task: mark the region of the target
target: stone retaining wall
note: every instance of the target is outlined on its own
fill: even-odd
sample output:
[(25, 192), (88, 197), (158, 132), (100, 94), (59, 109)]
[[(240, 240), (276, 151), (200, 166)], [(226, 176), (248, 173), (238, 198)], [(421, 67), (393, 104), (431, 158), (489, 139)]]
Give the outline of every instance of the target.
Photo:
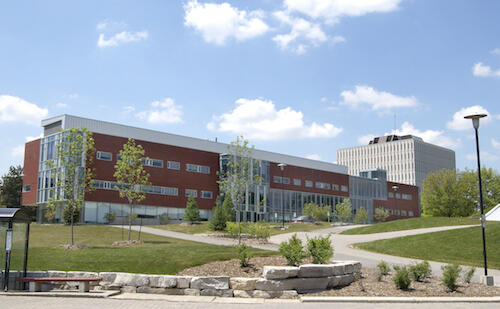
[[(194, 277), (186, 276), (154, 275), (108, 272), (95, 273), (91, 272), (64, 272), (60, 271), (28, 272), (28, 277), (103, 277), (102, 281), (98, 283), (91, 283), (91, 289), (98, 290), (117, 290), (128, 293), (146, 293), (171, 295), (214, 296), (224, 297), (294, 298), (303, 293), (315, 292), (348, 285), (356, 280), (356, 275), (361, 269), (361, 263), (353, 261), (348, 261), (331, 264), (308, 264), (297, 267), (283, 266), (264, 266), (263, 278), (241, 278), (221, 276), (212, 276)], [(61, 285), (47, 284), (41, 287), (44, 291), (55, 287), (67, 289), (74, 288), (72, 284)]]

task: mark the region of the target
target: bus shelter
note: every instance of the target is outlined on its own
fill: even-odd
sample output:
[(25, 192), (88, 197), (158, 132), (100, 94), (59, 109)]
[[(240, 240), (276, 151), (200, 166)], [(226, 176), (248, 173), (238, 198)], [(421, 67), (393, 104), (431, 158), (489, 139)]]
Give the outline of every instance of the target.
[(23, 284), (17, 283), (17, 278), (26, 277), (27, 269), (28, 255), (29, 235), (31, 218), (22, 208), (0, 208), (0, 262), (5, 264), (2, 270), (2, 276), (0, 280), (1, 285), (4, 291), (11, 289), (23, 289)]

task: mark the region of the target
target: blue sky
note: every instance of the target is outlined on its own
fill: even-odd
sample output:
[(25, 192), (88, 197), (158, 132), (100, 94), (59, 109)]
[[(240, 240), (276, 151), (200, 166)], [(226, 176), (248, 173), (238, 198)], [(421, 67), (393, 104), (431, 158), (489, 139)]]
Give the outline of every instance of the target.
[(0, 128), (3, 150), (0, 154), (0, 173), (5, 173), (10, 165), (23, 163), (24, 142), (41, 134), (40, 119), (65, 113), (207, 139), (228, 142), (242, 134), (257, 148), (334, 162), (337, 149), (364, 144), (373, 136), (389, 133), (411, 134), (456, 150), (457, 168), (476, 167), (472, 124), (461, 120), (463, 114), (475, 111), (485, 112), (490, 116), (481, 123), (480, 136), (483, 165), (500, 168), (500, 1), (372, 0), (368, 1), (326, 0), (184, 1), (4, 1), (0, 3)]

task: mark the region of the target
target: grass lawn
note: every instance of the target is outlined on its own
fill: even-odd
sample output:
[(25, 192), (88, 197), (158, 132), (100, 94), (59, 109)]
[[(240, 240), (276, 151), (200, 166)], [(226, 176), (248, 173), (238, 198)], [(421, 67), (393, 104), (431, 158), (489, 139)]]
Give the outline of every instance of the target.
[[(279, 228), (273, 228), (276, 227), (281, 227), (281, 223), (269, 223), (261, 223), (271, 228), (270, 232), (271, 236), (274, 235), (285, 233), (308, 231), (319, 229), (327, 228), (331, 227), (331, 224), (326, 222), (308, 223), (285, 223), (286, 229), (282, 230)], [(209, 222), (201, 222), (200, 224), (188, 225), (173, 224), (163, 225), (149, 226), (149, 227), (184, 233), (192, 234), (207, 233), (217, 233), (210, 230), (209, 227)]]
[[(481, 267), (483, 265), (481, 227), (472, 227), (463, 229), (444, 231), (404, 237), (370, 242), (366, 243), (356, 244), (357, 248), (375, 252), (418, 259), (438, 261), (448, 263), (454, 263)], [(486, 240), (488, 267), (500, 269), (500, 222), (488, 222), (486, 229)]]
[(437, 227), (442, 226), (465, 225), (479, 224), (481, 222), (478, 219), (451, 217), (453, 218), (443, 217), (421, 217), (419, 218), (414, 218), (390, 221), (390, 222), (377, 223), (372, 225), (352, 229), (344, 231), (341, 234), (353, 235), (378, 233), (413, 229)]
[[(237, 249), (233, 247), (217, 246), (164, 237), (144, 233), (140, 235), (145, 244), (139, 245), (122, 247), (112, 246), (113, 241), (121, 240), (122, 234), (120, 229), (106, 226), (87, 225), (75, 227), (75, 243), (89, 245), (88, 249), (72, 250), (64, 250), (58, 245), (70, 243), (70, 227), (61, 225), (41, 225), (33, 224), (30, 233), (30, 244), (28, 269), (33, 270), (72, 270), (93, 271), (97, 272), (108, 271), (156, 274), (175, 274), (185, 268), (204, 264), (211, 261), (220, 260), (225, 260), (237, 257)], [(250, 248), (249, 252), (253, 255), (265, 256), (277, 254), (274, 252)], [(138, 232), (132, 232), (132, 239), (138, 239)], [(127, 237), (126, 230), (123, 236)]]

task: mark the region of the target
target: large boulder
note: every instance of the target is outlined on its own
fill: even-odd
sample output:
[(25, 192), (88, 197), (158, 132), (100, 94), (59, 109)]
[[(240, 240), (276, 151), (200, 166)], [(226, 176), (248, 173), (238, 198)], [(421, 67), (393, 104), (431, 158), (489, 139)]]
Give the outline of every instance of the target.
[(309, 278), (328, 277), (333, 275), (334, 273), (334, 269), (335, 265), (333, 264), (304, 264), (299, 267), (298, 276), (298, 277)]
[(280, 280), (273, 280), (261, 279), (257, 280), (256, 285), (256, 290), (269, 291), (297, 290), (299, 292), (318, 290), (323, 290), (327, 288), (329, 281), (329, 277), (322, 277), (318, 278), (295, 278)]
[(188, 276), (177, 276), (177, 285), (176, 287), (180, 289), (186, 289), (190, 287), (190, 284), (192, 277)]
[(191, 279), (190, 288), (203, 290), (201, 289), (220, 289), (222, 290), (229, 289), (229, 277), (226, 277), (222, 276), (220, 277), (194, 277)]
[(147, 275), (138, 274), (124, 273), (117, 273), (115, 279), (112, 284), (112, 286), (133, 286), (137, 287), (142, 286), (148, 286), (149, 284), (149, 276)]
[(231, 289), (214, 289), (210, 288), (208, 289), (204, 289), (200, 291), (200, 296), (208, 296), (227, 297), (233, 297), (233, 290)]
[(244, 278), (232, 277), (234, 278), (230, 278), (230, 288), (234, 290), (244, 290), (248, 291), (251, 290), (255, 290), (256, 286), (257, 278)]
[(263, 277), (266, 279), (284, 279), (296, 277), (299, 271), (299, 267), (287, 266), (264, 266), (263, 271)]
[(149, 286), (153, 288), (173, 288), (177, 286), (177, 279), (175, 276), (161, 275), (151, 275), (153, 276), (149, 276)]

